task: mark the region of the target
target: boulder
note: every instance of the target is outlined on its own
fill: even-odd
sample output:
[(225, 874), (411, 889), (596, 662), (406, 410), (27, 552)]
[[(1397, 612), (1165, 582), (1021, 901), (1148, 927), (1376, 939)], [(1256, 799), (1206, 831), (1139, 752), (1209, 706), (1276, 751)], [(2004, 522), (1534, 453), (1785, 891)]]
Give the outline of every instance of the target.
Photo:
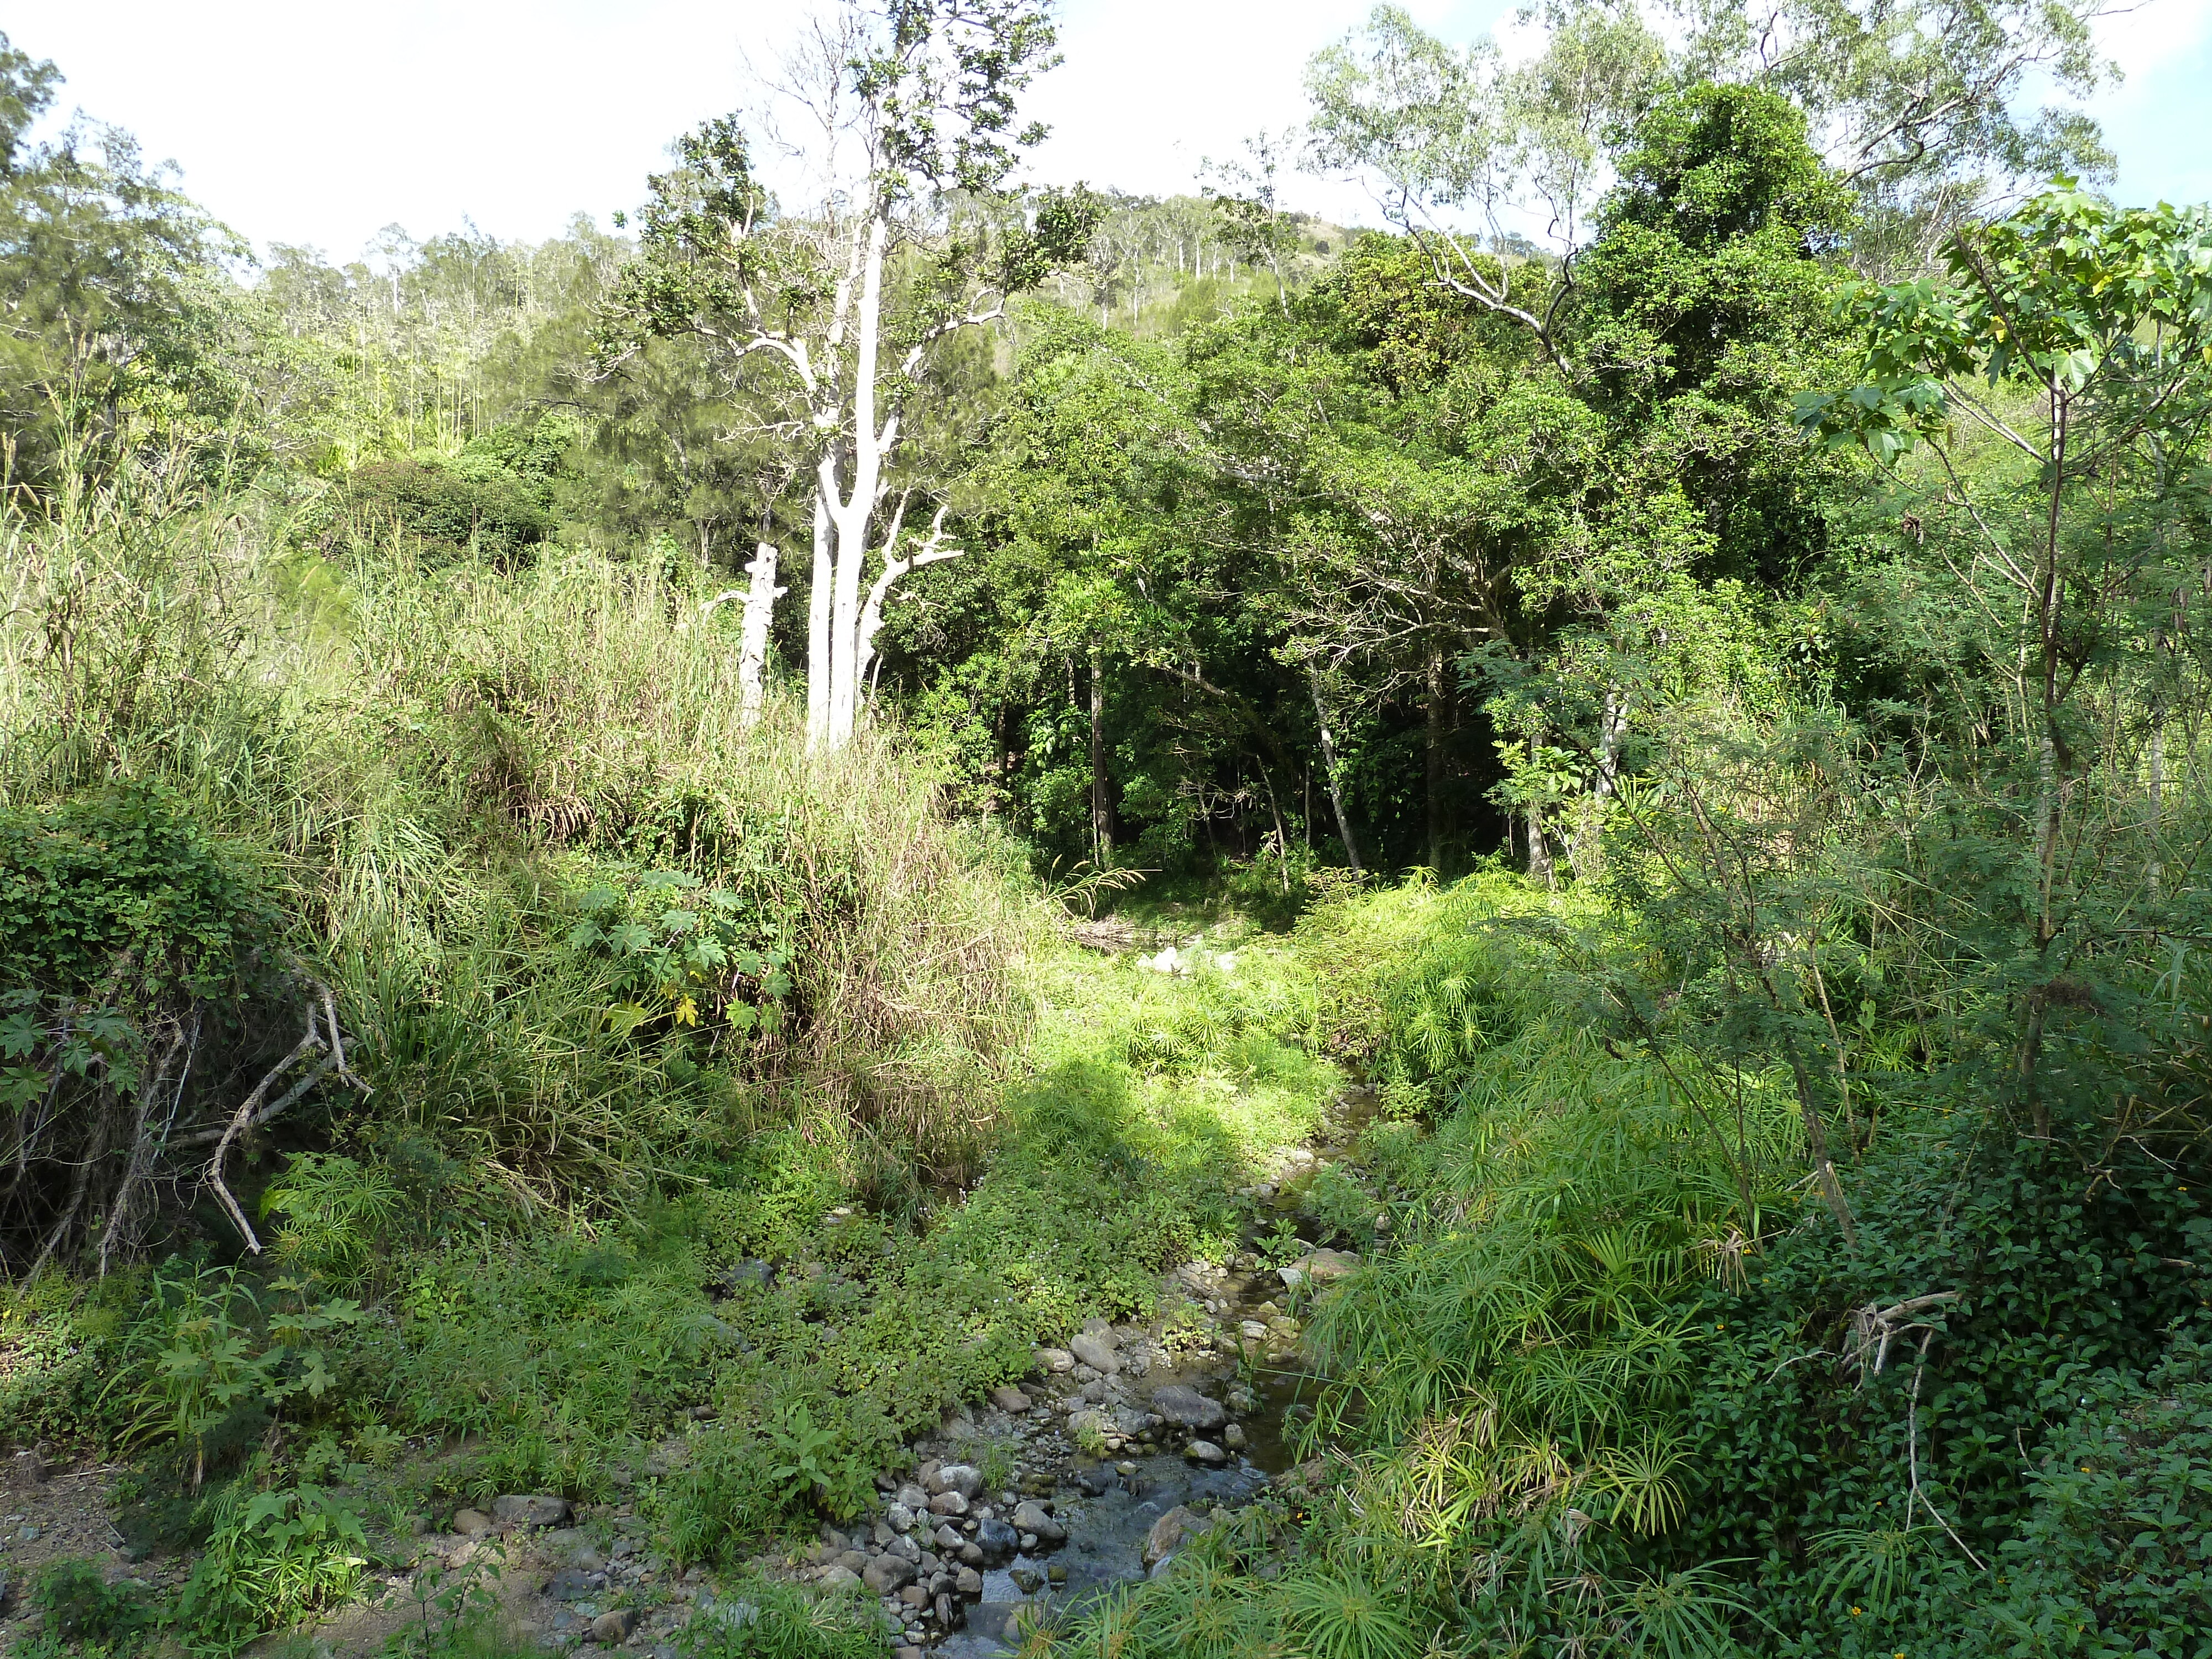
[(1116, 1340), (1109, 1330), (1098, 1334), (1085, 1332), (1071, 1339), (1068, 1350), (1079, 1363), (1089, 1365), (1101, 1374), (1115, 1374), (1121, 1368)]
[(1065, 1542), (1067, 1534), (1065, 1528), (1042, 1505), (1033, 1501), (1024, 1501), (1016, 1507), (1010, 1523), (1019, 1533), (1033, 1534), (1041, 1540), (1055, 1544)]
[(861, 1581), (872, 1593), (880, 1595), (893, 1594), (912, 1581), (915, 1574), (915, 1566), (896, 1557), (885, 1555), (872, 1559), (860, 1576)]
[(617, 1608), (600, 1614), (593, 1620), (590, 1627), (592, 1638), (604, 1645), (617, 1645), (627, 1640), (638, 1624), (638, 1612), (633, 1608)]
[(481, 1538), (492, 1531), (494, 1523), (489, 1516), (473, 1508), (465, 1508), (455, 1512), (452, 1529), (459, 1535), (468, 1538)]
[(963, 1499), (972, 1499), (981, 1488), (982, 1478), (980, 1471), (972, 1465), (956, 1463), (941, 1466), (926, 1478), (924, 1483), (933, 1495), (956, 1492)]
[(566, 1498), (545, 1494), (526, 1495), (507, 1494), (495, 1498), (492, 1517), (501, 1524), (543, 1527), (560, 1525), (569, 1518), (572, 1506)]
[(1152, 1410), (1170, 1424), (1182, 1428), (1208, 1431), (1220, 1427), (1227, 1419), (1227, 1412), (1222, 1405), (1200, 1393), (1194, 1389), (1180, 1383), (1166, 1385), (1155, 1390), (1151, 1400)]
[(1180, 1504), (1159, 1517), (1148, 1530), (1142, 1553), (1143, 1565), (1148, 1569), (1177, 1549), (1188, 1539), (1208, 1530), (1213, 1524), (1212, 1518), (1200, 1516)]

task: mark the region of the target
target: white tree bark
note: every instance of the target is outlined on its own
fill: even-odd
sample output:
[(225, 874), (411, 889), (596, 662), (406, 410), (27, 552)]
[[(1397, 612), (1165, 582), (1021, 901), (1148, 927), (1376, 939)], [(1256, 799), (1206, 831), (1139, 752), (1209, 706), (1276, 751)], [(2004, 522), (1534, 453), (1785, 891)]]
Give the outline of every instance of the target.
[(739, 669), (741, 725), (749, 726), (757, 723), (763, 708), (764, 666), (774, 602), (787, 590), (775, 585), (780, 550), (765, 539), (757, 544), (756, 557), (745, 568), (751, 580), (745, 599), (741, 632)]

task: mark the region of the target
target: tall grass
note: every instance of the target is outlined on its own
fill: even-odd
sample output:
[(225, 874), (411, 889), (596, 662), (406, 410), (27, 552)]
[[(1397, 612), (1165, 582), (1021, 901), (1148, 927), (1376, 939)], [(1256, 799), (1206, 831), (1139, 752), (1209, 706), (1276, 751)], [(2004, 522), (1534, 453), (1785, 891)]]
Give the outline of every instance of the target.
[[(690, 574), (568, 549), (513, 574), (473, 563), (425, 570), (401, 546), (363, 544), (328, 558), (294, 545), (282, 507), (257, 499), (211, 500), (149, 468), (32, 518), (16, 514), (0, 527), (9, 606), (0, 629), (0, 808), (30, 810), (121, 779), (165, 785), (204, 823), (256, 856), (292, 922), (283, 946), (331, 982), (378, 1092), (372, 1113), (476, 1157), (518, 1200), (561, 1202), (620, 1191), (677, 1154), (741, 1136), (763, 1117), (798, 1117), (860, 1176), (887, 1157), (958, 1172), (973, 1159), (999, 1091), (988, 1086), (1029, 1018), (1013, 967), (1036, 924), (1026, 902), (939, 809), (934, 786), (879, 734), (834, 756), (810, 756), (787, 708), (750, 727), (739, 719), (734, 642), (701, 622)], [(612, 868), (666, 867), (744, 888), (786, 927), (791, 986), (776, 1029), (732, 1043), (709, 1075), (666, 1068), (653, 1044), (608, 1029), (602, 979), (564, 945), (574, 896)]]

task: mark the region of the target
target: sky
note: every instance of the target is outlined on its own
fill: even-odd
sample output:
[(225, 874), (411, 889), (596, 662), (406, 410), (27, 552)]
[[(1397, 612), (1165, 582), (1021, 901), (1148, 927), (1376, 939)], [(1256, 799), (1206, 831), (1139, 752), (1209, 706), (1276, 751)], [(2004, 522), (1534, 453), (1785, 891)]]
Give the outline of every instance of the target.
[[(471, 223), (501, 240), (553, 236), (580, 210), (599, 219), (637, 204), (674, 134), (745, 100), (750, 63), (767, 67), (795, 24), (804, 0), (392, 0), (371, 9), (276, 0), (14, 0), (5, 26), (16, 47), (56, 62), (67, 78), (60, 103), (134, 131), (149, 158), (176, 161), (187, 191), (255, 244), (306, 243), (342, 260), (356, 256), (386, 225), (398, 224), (420, 240)], [(1308, 56), (1358, 25), (1370, 0), (1063, 0), (1060, 66), (1038, 83), (1025, 107), (1054, 129), (1030, 169), (1034, 178), (1161, 194), (1193, 189), (1202, 159), (1232, 155), (1253, 131), (1281, 130), (1301, 118), (1300, 72)], [(2099, 26), (2126, 80), (2091, 103), (2122, 159), (2118, 193), (2126, 201), (2212, 199), (2212, 0), (2151, 0)], [(1407, 8), (1425, 27), (1463, 42), (1508, 20), (1518, 0), (1414, 0)], [(1301, 179), (1291, 191), (1296, 204), (1340, 222), (1376, 222), (1356, 185)]]

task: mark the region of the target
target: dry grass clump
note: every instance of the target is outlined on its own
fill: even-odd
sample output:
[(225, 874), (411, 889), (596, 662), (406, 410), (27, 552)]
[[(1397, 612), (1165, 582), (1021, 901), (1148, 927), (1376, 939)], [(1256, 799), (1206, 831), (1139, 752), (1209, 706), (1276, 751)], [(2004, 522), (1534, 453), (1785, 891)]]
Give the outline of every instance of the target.
[[(517, 1195), (557, 1203), (603, 1195), (770, 1118), (795, 1119), (859, 1170), (888, 1157), (952, 1173), (971, 1156), (999, 1097), (992, 1080), (1029, 1018), (1012, 967), (1039, 923), (1028, 900), (940, 811), (935, 785), (881, 732), (834, 756), (810, 756), (787, 708), (749, 727), (739, 719), (734, 640), (701, 623), (690, 573), (564, 550), (517, 574), (468, 563), (427, 572), (387, 548), (331, 560), (289, 549), (283, 529), (139, 478), (3, 533), (12, 607), (0, 630), (0, 806), (33, 810), (119, 779), (167, 785), (207, 824), (258, 858), (292, 925), (285, 946), (326, 973), (380, 1086), (373, 1110), (472, 1156)], [(671, 868), (742, 890), (783, 919), (790, 958), (787, 1019), (723, 1054), (736, 1095), (665, 1073), (649, 1047), (605, 1030), (603, 988), (565, 946), (574, 895), (610, 869)]]

